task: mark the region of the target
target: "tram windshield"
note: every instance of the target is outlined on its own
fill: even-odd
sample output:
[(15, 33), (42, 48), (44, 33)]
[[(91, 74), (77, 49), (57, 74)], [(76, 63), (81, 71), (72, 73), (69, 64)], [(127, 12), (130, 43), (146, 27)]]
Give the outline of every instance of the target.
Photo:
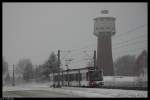
[(103, 76), (102, 71), (89, 71), (89, 79), (92, 81), (103, 81)]

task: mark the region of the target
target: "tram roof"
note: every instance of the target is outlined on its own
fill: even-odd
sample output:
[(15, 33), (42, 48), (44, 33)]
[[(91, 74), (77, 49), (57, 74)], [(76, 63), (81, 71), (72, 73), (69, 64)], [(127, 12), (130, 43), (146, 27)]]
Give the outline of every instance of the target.
[[(85, 70), (89, 68), (94, 68), (92, 67), (85, 67), (83, 68), (71, 69), (59, 71), (61, 72), (72, 71)], [(55, 73), (57, 73), (56, 71)]]

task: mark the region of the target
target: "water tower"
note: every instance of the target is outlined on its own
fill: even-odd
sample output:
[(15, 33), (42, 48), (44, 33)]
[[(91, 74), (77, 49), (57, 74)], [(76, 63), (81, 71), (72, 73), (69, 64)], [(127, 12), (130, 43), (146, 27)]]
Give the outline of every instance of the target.
[(115, 35), (115, 17), (110, 17), (106, 14), (108, 14), (108, 10), (103, 10), (101, 11), (102, 15), (101, 17), (98, 17), (94, 19), (94, 36), (95, 34), (98, 38), (97, 39), (97, 65), (96, 69), (99, 70), (103, 70), (104, 77), (105, 76), (110, 76), (114, 75), (113, 63), (112, 52), (111, 36), (114, 35)]

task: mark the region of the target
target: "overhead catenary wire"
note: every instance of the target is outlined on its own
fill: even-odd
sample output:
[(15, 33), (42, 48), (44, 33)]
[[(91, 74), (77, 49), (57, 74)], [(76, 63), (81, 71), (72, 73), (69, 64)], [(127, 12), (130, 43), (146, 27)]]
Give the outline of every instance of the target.
[[(144, 25), (140, 25), (126, 32), (124, 32), (120, 34), (115, 36), (116, 37), (123, 36), (121, 35), (130, 34), (128, 33), (132, 34), (135, 33), (132, 31), (135, 31), (146, 26), (148, 24), (142, 24)], [(81, 48), (75, 49), (70, 50), (73, 51), (74, 51), (82, 49), (89, 47), (89, 45), (85, 46)], [(92, 45), (96, 43), (91, 43), (93, 44), (89, 44)]]
[(148, 40), (144, 40), (140, 41), (136, 41), (132, 42), (129, 44), (130, 43), (122, 45), (118, 47), (112, 47), (112, 49), (114, 49), (127, 46), (133, 44), (135, 44), (132, 46), (136, 46), (134, 45), (137, 44), (139, 45), (139, 43), (142, 43)]
[[(136, 41), (135, 40), (139, 37), (135, 37), (135, 39), (133, 38), (129, 40), (124, 41), (116, 43), (117, 45), (118, 47), (118, 45), (122, 45), (121, 47), (127, 45), (133, 44), (134, 43), (129, 41), (134, 41), (135, 41), (135, 44), (139, 43), (140, 42), (142, 41)], [(117, 47), (115, 47), (116, 45), (112, 45), (114, 46), (112, 47), (113, 49)], [(144, 41), (148, 41), (146, 40), (141, 40)], [(126, 44), (127, 42), (129, 44)], [(121, 44), (125, 44), (126, 45), (124, 45)], [(94, 45), (93, 44), (93, 46), (94, 46)], [(87, 47), (86, 46), (86, 48), (87, 48)]]
[[(131, 52), (129, 53), (133, 52), (136, 52), (147, 48), (145, 47), (142, 47), (138, 48), (134, 49), (136, 48), (133, 49), (125, 50), (117, 52), (116, 51), (117, 54), (121, 52), (122, 53)], [(85, 64), (87, 64), (87, 63), (85, 59), (81, 59), (83, 60), (76, 61), (73, 63), (69, 65), (74, 66), (80, 65), (80, 64), (76, 62), (81, 62), (85, 61)], [(114, 54), (114, 53), (113, 52), (113, 54)], [(74, 65), (74, 63), (75, 63), (75, 64)]]
[[(142, 28), (146, 26), (147, 26), (147, 24), (143, 24), (141, 25), (140, 25), (136, 27), (134, 27), (134, 28), (127, 31), (119, 34), (117, 35), (115, 35), (115, 37), (119, 37), (123, 35), (129, 34), (129, 33), (132, 34), (134, 34), (130, 32), (132, 32)], [(71, 50), (75, 50), (77, 49), (73, 49)], [(126, 33), (127, 34), (125, 34), (125, 33)], [(93, 43), (92, 42), (92, 44), (93, 44)], [(82, 49), (82, 48), (81, 47), (81, 49)]]
[[(114, 49), (123, 47), (127, 46), (126, 47), (130, 45), (134, 45), (134, 46), (140, 43), (142, 43), (146, 41), (147, 40), (137, 41), (134, 40), (136, 40), (143, 37), (144, 36), (145, 36), (145, 34), (143, 35), (139, 35), (139, 36), (131, 38), (131, 39), (124, 41), (118, 42), (114, 44), (113, 45), (112, 49)], [(87, 49), (85, 48), (89, 48), (90, 47), (91, 49), (91, 45), (94, 46), (96, 45), (96, 43), (92, 43), (92, 44), (81, 47), (82, 48), (73, 49), (69, 50), (72, 51), (70, 52), (74, 54), (70, 55), (73, 57), (75, 54), (77, 56), (84, 52), (84, 49), (86, 49), (87, 52)], [(139, 26), (138, 26), (132, 29), (117, 35), (114, 37), (118, 37), (123, 36), (127, 34), (135, 34), (135, 32), (133, 31), (135, 31), (142, 28), (146, 26), (146, 24), (144, 24)], [(73, 64), (77, 62), (79, 62), (83, 61), (81, 62), (85, 61), (85, 57), (84, 59), (80, 60), (77, 59), (76, 61), (76, 59), (71, 62), (71, 64)], [(131, 51), (138, 51), (134, 49), (129, 50), (131, 49), (125, 50), (124, 48), (124, 52)], [(135, 48), (138, 49), (145, 49), (143, 48)], [(134, 41), (135, 41), (136, 42), (132, 42)], [(122, 53), (122, 50), (121, 51)], [(75, 52), (77, 53), (74, 53)]]
[(82, 59), (78, 59), (71, 62), (74, 63), (80, 61), (78, 62), (82, 61), (85, 61), (89, 59), (83, 58)]
[(141, 47), (139, 48), (127, 50), (124, 50), (116, 52), (113, 52), (113, 54), (118, 53), (116, 54), (123, 53), (121, 54), (128, 52), (128, 53), (131, 52), (129, 53), (134, 52), (135, 54), (135, 52), (143, 50), (146, 50), (146, 47)]
[(141, 35), (140, 35), (136, 37), (131, 38), (128, 40), (120, 42), (117, 42), (111, 45), (121, 44), (127, 42), (136, 40), (136, 39), (144, 37), (145, 39), (144, 35), (145, 37), (145, 34)]
[[(126, 34), (130, 34), (128, 33), (132, 34), (135, 33), (132, 31), (135, 31), (146, 26), (148, 24), (143, 24), (141, 25), (140, 25), (132, 29), (125, 32), (119, 34), (114, 37), (116, 37), (121, 36)], [(82, 47), (83, 48), (75, 49), (70, 50), (73, 51), (85, 48), (89, 45)], [(131, 33), (131, 32), (132, 32), (133, 33)], [(92, 44), (93, 44), (93, 43), (92, 42)]]
[[(140, 25), (132, 29), (125, 32), (119, 34), (114, 37), (119, 37), (123, 35), (130, 34), (133, 34), (134, 32), (135, 31), (146, 26), (147, 26), (147, 24), (144, 24)], [(131, 32), (132, 32), (133, 33), (131, 33)]]
[[(84, 61), (85, 61), (85, 57), (84, 59), (78, 60), (79, 59), (72, 61), (71, 65), (72, 64), (79, 62)], [(136, 41), (133, 43), (132, 41), (132, 44), (134, 44), (133, 46), (133, 47), (136, 46), (135, 44), (141, 43), (145, 42), (147, 40), (142, 41), (144, 40), (140, 41)], [(130, 48), (133, 50), (127, 49), (129, 50), (123, 50), (125, 52), (129, 52), (135, 50), (133, 51), (137, 51), (137, 49), (145, 49), (143, 48), (138, 48), (134, 49)], [(122, 45), (118, 47), (114, 47), (117, 48), (121, 48), (122, 46), (126, 46), (131, 44), (124, 44), (126, 45)], [(114, 51), (117, 51), (117, 54), (118, 52), (117, 50)], [(122, 52), (122, 50), (120, 51), (119, 52)], [(113, 49), (114, 49), (114, 48), (113, 47)]]

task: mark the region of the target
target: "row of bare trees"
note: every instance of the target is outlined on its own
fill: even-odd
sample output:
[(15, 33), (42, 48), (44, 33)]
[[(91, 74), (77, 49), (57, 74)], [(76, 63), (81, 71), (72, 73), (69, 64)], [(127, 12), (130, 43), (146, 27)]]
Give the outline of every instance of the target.
[(10, 75), (8, 69), (8, 64), (4, 58), (3, 59), (3, 69), (2, 73), (3, 77), (2, 76), (3, 80), (3, 85), (10, 83)]
[[(18, 64), (15, 65), (15, 71), (14, 69), (15, 75), (15, 80), (16, 84), (22, 82), (20, 83), (29, 82), (34, 82), (32, 81), (40, 82), (49, 81), (49, 75), (51, 72), (55, 72), (58, 71), (57, 61), (57, 57), (54, 52), (52, 52), (49, 57), (44, 63), (37, 66), (36, 64), (36, 66), (32, 64), (31, 60), (27, 58), (25, 59), (20, 59), (18, 63)], [(12, 71), (14, 70), (8, 70), (8, 66), (9, 66), (7, 62), (6, 62), (4, 58), (3, 59), (3, 83), (11, 83), (12, 75)]]
[(136, 57), (133, 55), (126, 55), (121, 57), (117, 59), (114, 63), (115, 74), (117, 75), (121, 75), (125, 76), (123, 75), (130, 76), (138, 76), (145, 73), (145, 70), (147, 70), (147, 62), (148, 64), (147, 59), (147, 51), (145, 50), (143, 51), (142, 51), (140, 55)]

